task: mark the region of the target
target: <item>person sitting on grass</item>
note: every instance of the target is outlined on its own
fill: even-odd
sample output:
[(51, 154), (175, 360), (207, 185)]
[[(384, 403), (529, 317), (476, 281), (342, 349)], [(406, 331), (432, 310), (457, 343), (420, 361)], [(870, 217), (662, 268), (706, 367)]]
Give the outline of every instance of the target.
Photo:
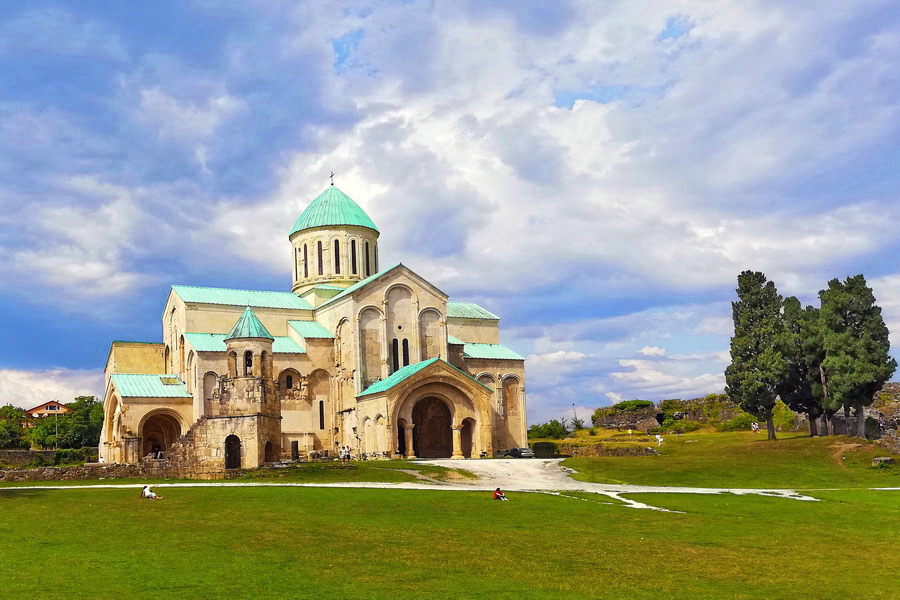
[(493, 495), (494, 500), (508, 501), (506, 500), (508, 500), (505, 495), (498, 486)]
[(163, 498), (157, 495), (156, 493), (152, 491), (151, 487), (148, 485), (143, 488), (140, 497), (143, 499), (157, 500), (161, 500)]

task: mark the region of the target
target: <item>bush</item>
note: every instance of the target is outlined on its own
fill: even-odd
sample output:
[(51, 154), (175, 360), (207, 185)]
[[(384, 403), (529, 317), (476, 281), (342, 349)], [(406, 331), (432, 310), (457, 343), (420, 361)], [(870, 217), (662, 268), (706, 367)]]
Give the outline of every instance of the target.
[(532, 425), (528, 431), (528, 439), (540, 438), (549, 439), (562, 439), (569, 435), (569, 431), (567, 427), (564, 419), (560, 420), (552, 420), (548, 423), (539, 425)]
[(588, 434), (591, 436), (596, 436), (597, 432), (595, 428), (591, 428), (590, 430), (589, 428)]
[(719, 425), (718, 430), (723, 432), (745, 430), (750, 430), (753, 422), (758, 420), (754, 416), (747, 413), (745, 413), (723, 422)]
[(642, 400), (635, 399), (637, 400), (628, 400), (617, 403), (611, 407), (617, 410), (632, 411), (653, 407), (655, 406), (653, 402)]
[[(678, 420), (667, 419), (659, 430), (669, 432), (681, 431), (683, 433), (689, 433), (701, 429), (704, 424), (698, 421)], [(666, 422), (670, 423), (667, 426)]]

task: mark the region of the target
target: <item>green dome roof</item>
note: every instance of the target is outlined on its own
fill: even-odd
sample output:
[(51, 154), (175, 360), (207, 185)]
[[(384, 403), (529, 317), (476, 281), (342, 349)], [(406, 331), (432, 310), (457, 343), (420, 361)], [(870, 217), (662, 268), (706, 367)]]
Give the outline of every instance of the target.
[(296, 221), (289, 235), (293, 234), (299, 231), (315, 227), (347, 225), (365, 227), (377, 231), (377, 227), (361, 207), (337, 188), (332, 185), (311, 202)]
[(232, 339), (243, 338), (255, 338), (274, 339), (273, 337), (259, 320), (249, 306), (248, 306), (236, 323), (229, 334), (225, 337), (225, 341)]

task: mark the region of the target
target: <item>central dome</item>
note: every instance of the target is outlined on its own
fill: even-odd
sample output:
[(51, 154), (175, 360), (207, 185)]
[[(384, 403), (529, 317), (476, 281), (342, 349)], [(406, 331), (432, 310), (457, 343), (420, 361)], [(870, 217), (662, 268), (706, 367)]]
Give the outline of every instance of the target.
[(312, 201), (297, 219), (289, 235), (290, 236), (299, 231), (316, 227), (335, 226), (356, 226), (368, 228), (378, 232), (377, 228), (365, 211), (348, 196), (332, 185)]

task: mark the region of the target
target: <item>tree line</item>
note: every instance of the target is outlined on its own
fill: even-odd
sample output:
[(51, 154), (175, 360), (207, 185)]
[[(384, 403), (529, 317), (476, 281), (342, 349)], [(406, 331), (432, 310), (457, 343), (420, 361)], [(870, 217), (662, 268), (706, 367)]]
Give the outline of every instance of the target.
[(850, 410), (855, 410), (857, 417), (857, 436), (865, 438), (865, 420), (863, 409), (874, 401), (875, 395), (894, 373), (898, 364), (890, 355), (889, 332), (871, 289), (862, 274), (828, 281), (827, 289), (819, 291), (819, 306), (803, 306), (796, 297), (781, 298), (774, 283), (762, 273), (748, 270), (738, 276), (737, 301), (732, 303), (734, 331), (730, 346), (731, 363), (726, 369), (726, 394), (745, 411), (766, 422), (769, 439), (774, 440), (773, 410), (779, 397), (793, 412), (804, 413), (809, 417), (811, 435), (818, 435), (817, 418), (824, 417), (827, 429), (822, 435), (833, 434), (832, 415), (843, 409), (849, 429)]
[(24, 410), (10, 405), (0, 407), (0, 448), (37, 448), (41, 449), (52, 448), (66, 449), (98, 446), (103, 422), (103, 410), (102, 403), (92, 396), (82, 396), (65, 405), (69, 412), (52, 417), (25, 417)]

